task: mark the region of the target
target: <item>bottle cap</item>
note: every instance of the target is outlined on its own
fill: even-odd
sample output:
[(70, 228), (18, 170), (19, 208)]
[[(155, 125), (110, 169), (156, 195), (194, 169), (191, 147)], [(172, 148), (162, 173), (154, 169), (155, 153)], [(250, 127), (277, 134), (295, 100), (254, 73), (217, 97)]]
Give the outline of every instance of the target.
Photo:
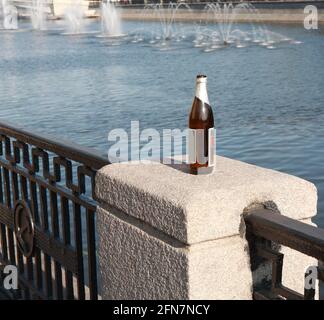
[(197, 78), (197, 83), (206, 83), (207, 81), (207, 77), (206, 75), (198, 74), (196, 80)]

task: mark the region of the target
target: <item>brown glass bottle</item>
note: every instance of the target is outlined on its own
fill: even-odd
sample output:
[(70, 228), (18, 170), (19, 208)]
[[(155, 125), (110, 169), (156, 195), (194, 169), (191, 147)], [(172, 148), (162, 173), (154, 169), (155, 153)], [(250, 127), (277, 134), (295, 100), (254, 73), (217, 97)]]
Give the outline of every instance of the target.
[(198, 75), (196, 81), (196, 91), (189, 118), (189, 135), (191, 135), (191, 140), (189, 137), (189, 150), (190, 172), (192, 174), (207, 174), (213, 172), (215, 152), (214, 129), (214, 119), (212, 109), (209, 102), (207, 91), (207, 77), (204, 75)]

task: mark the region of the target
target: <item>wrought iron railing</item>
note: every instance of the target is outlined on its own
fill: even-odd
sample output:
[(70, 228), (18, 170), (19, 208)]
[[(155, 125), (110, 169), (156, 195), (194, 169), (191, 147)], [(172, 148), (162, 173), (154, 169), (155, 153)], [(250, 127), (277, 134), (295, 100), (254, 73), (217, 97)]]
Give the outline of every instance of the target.
[[(93, 151), (68, 142), (58, 141), (50, 137), (36, 134), (0, 121), (0, 267), (8, 264), (17, 266), (19, 277), (19, 289), (15, 290), (0, 292), (0, 298), (5, 295), (17, 299), (98, 299), (95, 218), (96, 205), (94, 191), (94, 180), (96, 171), (109, 162)], [(273, 267), (270, 286), (254, 287), (254, 299), (314, 299), (315, 289), (305, 289), (304, 296), (282, 285), (282, 272), (284, 256), (276, 246), (283, 245), (315, 258), (319, 261), (324, 261), (324, 230), (289, 218), (263, 207), (257, 207), (247, 212), (245, 217), (251, 260), (252, 271), (258, 268), (260, 264), (269, 261)], [(324, 270), (320, 265), (317, 269), (318, 279), (324, 282)]]
[[(284, 216), (272, 210), (261, 207), (249, 211), (245, 217), (247, 235), (247, 239), (249, 243), (252, 271), (256, 270), (261, 264), (267, 261), (271, 264), (271, 282), (268, 287), (263, 283), (261, 287), (254, 287), (254, 299), (260, 299), (264, 300), (273, 299), (296, 299), (313, 300), (316, 294), (314, 286), (309, 287), (305, 286), (304, 294), (301, 294), (291, 289), (284, 286), (282, 282), (282, 272), (284, 261), (284, 255), (278, 251), (278, 246), (283, 245), (307, 255), (315, 258), (319, 261), (319, 265), (315, 266), (318, 280), (324, 281), (324, 270), (321, 265), (324, 260), (324, 229), (319, 228)], [(307, 278), (308, 272), (301, 276)]]
[(19, 289), (4, 292), (12, 298), (21, 299), (98, 299), (95, 219), (96, 203), (94, 199), (94, 180), (96, 171), (109, 162), (93, 151), (71, 143), (36, 134), (6, 123), (0, 123), (0, 264), (5, 265), (9, 264), (17, 266), (19, 275)]

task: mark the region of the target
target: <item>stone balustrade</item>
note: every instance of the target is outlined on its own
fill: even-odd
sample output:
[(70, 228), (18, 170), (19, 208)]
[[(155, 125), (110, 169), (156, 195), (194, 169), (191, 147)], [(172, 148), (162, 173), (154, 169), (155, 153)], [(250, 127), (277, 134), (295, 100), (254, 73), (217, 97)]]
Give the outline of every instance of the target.
[[(99, 203), (97, 214), (97, 227), (99, 242), (99, 267), (101, 294), (104, 299), (252, 299), (253, 282), (258, 281), (262, 284), (262, 277), (252, 276), (248, 245), (245, 237), (244, 210), (255, 204), (264, 204), (276, 207), (282, 215), (309, 223), (316, 213), (317, 208), (317, 190), (313, 184), (297, 177), (230, 159), (217, 156), (217, 168), (213, 174), (204, 176), (193, 176), (181, 169), (156, 163), (145, 164), (123, 163), (109, 165), (98, 171), (96, 178), (96, 193)], [(314, 264), (314, 259), (300, 253), (284, 247), (285, 259), (283, 274), (283, 284), (303, 293), (304, 280), (303, 275), (307, 267)]]

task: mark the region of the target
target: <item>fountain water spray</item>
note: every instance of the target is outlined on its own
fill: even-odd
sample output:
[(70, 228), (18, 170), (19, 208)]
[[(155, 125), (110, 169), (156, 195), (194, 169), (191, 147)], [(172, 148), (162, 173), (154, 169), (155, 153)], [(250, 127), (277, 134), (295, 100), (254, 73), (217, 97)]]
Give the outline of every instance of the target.
[(14, 30), (18, 29), (18, 11), (16, 7), (10, 4), (9, 4), (7, 0), (2, 0), (2, 5), (3, 21), (3, 25), (4, 29), (9, 30)]
[[(206, 5), (205, 10), (207, 17), (207, 22), (212, 22), (216, 24), (216, 30), (210, 28), (210, 25), (201, 25), (194, 41), (195, 47), (202, 47), (207, 52), (213, 51), (217, 49), (232, 46), (239, 48), (243, 48), (253, 44), (263, 46), (269, 49), (274, 49), (276, 43), (279, 43), (292, 40), (277, 33), (269, 32), (265, 26), (261, 23), (258, 10), (251, 3), (243, 3), (237, 4), (216, 2), (218, 3), (211, 3)], [(238, 25), (238, 20), (244, 20), (244, 27)], [(255, 20), (258, 24), (254, 24)]]
[(75, 0), (67, 6), (64, 13), (64, 17), (67, 24), (67, 34), (79, 34), (83, 32), (84, 26), (84, 8), (82, 2), (82, 0)]
[[(145, 6), (143, 13), (143, 21), (147, 20), (147, 17), (153, 17), (153, 20), (159, 21), (159, 24), (152, 25), (150, 29), (149, 36), (149, 43), (156, 45), (160, 47), (170, 46), (171, 42), (179, 42), (185, 38), (186, 36), (185, 32), (183, 31), (182, 24), (176, 21), (176, 15), (178, 11), (183, 10), (187, 12), (192, 11), (189, 5), (185, 3), (171, 3), (164, 5), (160, 3), (156, 4), (150, 4)], [(144, 26), (143, 28), (136, 33), (132, 42), (135, 43), (145, 41), (148, 35), (147, 30)]]
[(211, 51), (222, 47), (233, 46), (240, 48), (246, 47), (248, 43), (257, 39), (255, 42), (263, 41), (264, 36), (262, 35), (263, 31), (261, 26), (255, 27), (253, 23), (245, 24), (244, 30), (237, 25), (237, 21), (240, 14), (244, 15), (247, 23), (249, 19), (257, 19), (258, 15), (255, 9), (251, 4), (245, 3), (241, 3), (236, 5), (232, 3), (220, 3), (211, 3), (206, 5), (205, 10), (207, 17), (207, 22), (212, 22), (216, 25), (216, 29), (210, 29), (209, 26), (201, 26), (194, 41), (196, 47), (204, 47), (206, 51)]
[(114, 37), (118, 37), (123, 36), (121, 29), (121, 19), (118, 11), (113, 3), (109, 3), (109, 2), (106, 3), (102, 2), (101, 7), (101, 32), (103, 36)]
[[(262, 22), (259, 11), (250, 3), (243, 2), (236, 4), (229, 2), (219, 2), (206, 4), (202, 20), (193, 28), (177, 21), (177, 17), (185, 18), (187, 14), (193, 17), (192, 11), (188, 4), (181, 3), (157, 4), (149, 4), (143, 9), (142, 27), (135, 32), (132, 39), (131, 43), (143, 43), (147, 42), (162, 50), (174, 49), (183, 46), (187, 47), (183, 40), (188, 39), (192, 40), (194, 47), (200, 48), (207, 53), (218, 49), (231, 47), (240, 48), (244, 48), (248, 46), (259, 46), (274, 50), (278, 45), (284, 43), (297, 44), (299, 43), (278, 33), (274, 32), (270, 32)], [(147, 27), (147, 20), (159, 21), (161, 23), (154, 23)], [(178, 45), (179, 41), (182, 45)]]
[(46, 13), (45, 9), (44, 0), (32, 0), (31, 17), (31, 18), (33, 29), (38, 30), (46, 30)]
[(148, 5), (147, 8), (153, 10), (153, 15), (160, 23), (158, 30), (153, 30), (153, 38), (150, 43), (154, 43), (156, 39), (157, 41), (162, 40), (162, 44), (166, 44), (166, 41), (174, 40), (179, 41), (184, 37), (180, 23), (176, 23), (175, 18), (178, 11), (181, 10), (192, 11), (189, 5), (185, 3), (174, 3), (170, 2), (166, 7), (162, 4), (156, 4)]

